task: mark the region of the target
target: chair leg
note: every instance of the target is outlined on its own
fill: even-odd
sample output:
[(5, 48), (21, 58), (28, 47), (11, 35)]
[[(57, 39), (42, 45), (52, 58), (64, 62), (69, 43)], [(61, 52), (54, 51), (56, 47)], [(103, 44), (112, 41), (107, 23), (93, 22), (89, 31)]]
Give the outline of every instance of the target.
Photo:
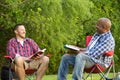
[(113, 64), (114, 62), (113, 67), (113, 76), (114, 78), (116, 74), (115, 69), (114, 57), (113, 58)]
[(9, 80), (12, 80), (14, 77), (13, 73), (10, 67), (9, 70)]
[(92, 77), (92, 73), (91, 76), (91, 80), (93, 80)]

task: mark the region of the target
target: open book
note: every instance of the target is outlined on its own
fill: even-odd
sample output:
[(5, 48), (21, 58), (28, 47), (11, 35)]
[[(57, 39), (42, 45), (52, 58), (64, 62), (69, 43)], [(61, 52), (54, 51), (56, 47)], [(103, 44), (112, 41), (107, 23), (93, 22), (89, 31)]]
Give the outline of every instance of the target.
[(46, 49), (43, 49), (33, 54), (30, 58), (31, 59), (35, 59), (38, 55), (39, 53), (41, 55), (42, 53), (43, 55)]
[(66, 44), (65, 46), (64, 44), (64, 48), (73, 50), (78, 51), (80, 50), (80, 48), (76, 46), (72, 45), (70, 45)]

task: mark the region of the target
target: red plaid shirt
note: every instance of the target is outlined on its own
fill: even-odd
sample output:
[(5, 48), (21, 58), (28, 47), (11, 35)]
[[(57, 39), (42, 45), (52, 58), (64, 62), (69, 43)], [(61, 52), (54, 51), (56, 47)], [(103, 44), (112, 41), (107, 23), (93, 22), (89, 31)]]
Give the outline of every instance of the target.
[(11, 56), (13, 58), (15, 58), (16, 54), (19, 54), (21, 56), (28, 57), (35, 53), (36, 52), (40, 50), (40, 49), (36, 43), (31, 39), (29, 38), (25, 38), (23, 43), (23, 47), (20, 43), (21, 42), (17, 42), (19, 41), (15, 38), (13, 38), (9, 40), (7, 47), (7, 54)]

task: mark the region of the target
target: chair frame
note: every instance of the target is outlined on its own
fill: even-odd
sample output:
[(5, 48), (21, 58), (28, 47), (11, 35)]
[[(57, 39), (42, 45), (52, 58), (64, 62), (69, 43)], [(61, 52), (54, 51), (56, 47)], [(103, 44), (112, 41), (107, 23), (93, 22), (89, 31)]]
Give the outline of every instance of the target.
[[(37, 69), (27, 69), (25, 70), (25, 74), (28, 80), (34, 80), (34, 76), (36, 75), (36, 71), (37, 71)], [(12, 64), (14, 64), (14, 59), (12, 59), (12, 57), (8, 55), (6, 55), (4, 57), (6, 60), (9, 60), (8, 63), (10, 68), (12, 68)], [(44, 56), (51, 57), (53, 55), (49, 53)], [(31, 77), (28, 77), (27, 75), (31, 75)], [(10, 74), (10, 71), (9, 71), (9, 74)], [(9, 79), (10, 79), (10, 76)], [(32, 74), (32, 75), (31, 74)]]
[[(85, 77), (83, 77), (84, 80), (88, 80), (87, 79), (91, 74), (91, 80), (92, 80), (92, 73), (97, 74), (99, 74), (101, 76), (100, 80), (105, 79), (107, 78), (109, 73), (111, 70), (112, 67), (113, 69), (113, 77), (115, 77), (115, 70), (114, 61), (114, 57), (113, 57), (111, 63), (108, 68), (105, 68), (96, 63), (96, 64), (91, 67), (92, 68), (84, 69), (84, 73), (85, 72), (89, 74)], [(87, 36), (86, 39), (86, 45), (87, 47), (89, 43), (92, 38), (92, 36)], [(104, 53), (105, 56), (112, 56), (114, 55), (114, 51), (112, 51)]]
[[(104, 79), (105, 80), (106, 80), (106, 77), (107, 79), (109, 72), (110, 72), (112, 67), (113, 71), (113, 77), (115, 77), (115, 72), (114, 59), (113, 59), (109, 67), (108, 68), (104, 68), (98, 64), (97, 63), (90, 68), (84, 70), (84, 73), (88, 73), (88, 75), (83, 77), (84, 80), (88, 80), (87, 79), (91, 74), (91, 80), (92, 80), (92, 74), (99, 74), (101, 76), (100, 80)], [(87, 70), (88, 70), (88, 71), (87, 72)]]
[[(34, 80), (34, 77), (36, 73), (37, 69), (26, 69), (25, 72), (25, 74), (28, 80)], [(12, 66), (14, 63), (14, 59), (11, 58), (13, 57), (6, 55), (3, 57), (7, 60), (10, 60), (8, 61), (8, 65), (11, 69), (12, 67)], [(29, 77), (26, 75), (31, 75), (31, 74), (33, 75)], [(10, 74), (11, 74), (10, 70), (9, 73)], [(10, 80), (10, 75), (9, 78)], [(15, 70), (15, 69), (14, 68), (14, 70)]]

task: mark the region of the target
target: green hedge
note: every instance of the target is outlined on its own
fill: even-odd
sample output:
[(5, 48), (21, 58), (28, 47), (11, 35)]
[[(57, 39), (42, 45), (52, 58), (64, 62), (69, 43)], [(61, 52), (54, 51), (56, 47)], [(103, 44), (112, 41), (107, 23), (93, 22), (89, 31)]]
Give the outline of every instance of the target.
[(120, 59), (118, 58), (119, 56), (119, 44), (120, 44), (119, 40), (120, 38), (118, 34), (120, 29), (119, 26), (120, 21), (119, 20), (119, 5), (118, 7), (119, 0), (113, 1), (115, 0), (109, 0), (111, 1), (105, 0), (57, 0), (8, 0), (1, 0), (0, 3), (0, 11), (1, 9), (0, 16), (0, 44), (0, 53), (1, 53), (0, 57), (2, 57), (0, 60), (1, 60), (0, 66), (4, 65), (4, 60), (3, 56), (6, 54), (6, 45), (8, 40), (12, 37), (14, 37), (13, 31), (12, 30), (14, 25), (18, 23), (23, 23), (26, 27), (27, 33), (27, 37), (31, 38), (37, 42), (41, 49), (46, 48), (47, 48), (47, 53), (45, 54), (50, 53), (54, 55), (50, 58), (50, 63), (49, 68), (47, 72), (48, 74), (52, 74), (57, 73), (58, 68), (61, 57), (67, 50), (65, 50), (63, 46), (66, 44), (72, 44), (80, 46), (85, 47), (85, 36), (88, 35), (92, 35), (95, 31), (95, 24), (98, 18), (103, 17), (107, 17), (111, 19), (112, 23), (112, 28), (111, 30), (116, 41), (115, 55), (116, 67), (119, 67), (120, 62), (119, 64), (118, 62)]

